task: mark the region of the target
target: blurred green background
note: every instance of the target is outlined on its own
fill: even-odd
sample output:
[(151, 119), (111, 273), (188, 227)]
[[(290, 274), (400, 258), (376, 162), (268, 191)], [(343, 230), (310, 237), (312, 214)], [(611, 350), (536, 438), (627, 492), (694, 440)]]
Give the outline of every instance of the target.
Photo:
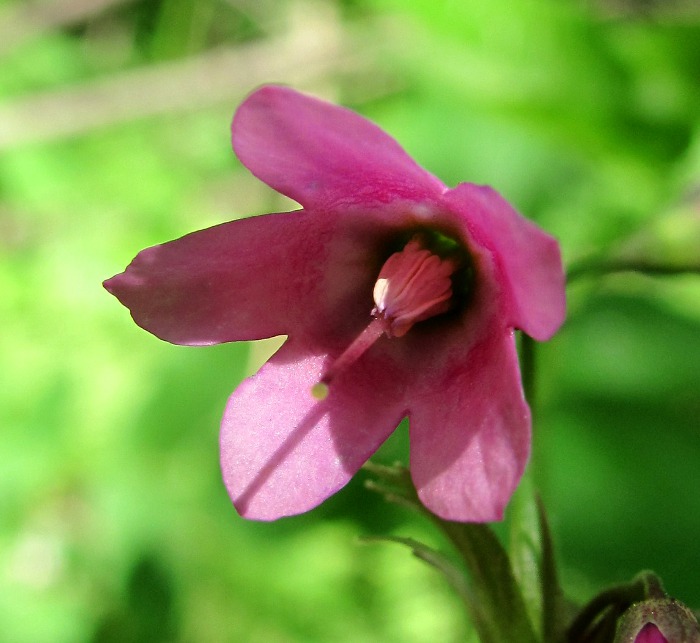
[[(228, 127), (235, 107), (250, 90), (266, 81), (287, 83), (350, 106), (373, 119), (398, 139), (422, 165), (451, 185), (464, 180), (494, 185), (523, 212), (560, 238), (568, 265), (592, 255), (648, 256), (672, 265), (697, 260), (700, 249), (700, 10), (695, 0), (17, 0), (0, 3), (0, 639), (14, 643), (178, 641), (205, 642), (398, 641), (407, 642), (472, 640), (458, 601), (438, 575), (395, 546), (357, 544), (357, 535), (391, 533), (443, 545), (429, 525), (362, 489), (362, 473), (347, 488), (311, 514), (269, 524), (245, 522), (235, 514), (219, 478), (217, 428), (227, 396), (272, 348), (264, 343), (195, 349), (170, 346), (141, 331), (100, 285), (140, 249), (231, 218), (294, 207), (246, 173), (230, 151)], [(700, 289), (697, 276), (652, 277), (623, 274), (579, 279), (570, 288), (567, 326), (538, 352), (538, 416), (532, 474), (548, 506), (565, 587), (574, 600), (585, 600), (604, 584), (626, 580), (643, 567), (658, 571), (670, 592), (691, 605), (700, 606), (700, 395)], [(403, 426), (378, 455), (380, 460), (406, 459), (407, 445)]]

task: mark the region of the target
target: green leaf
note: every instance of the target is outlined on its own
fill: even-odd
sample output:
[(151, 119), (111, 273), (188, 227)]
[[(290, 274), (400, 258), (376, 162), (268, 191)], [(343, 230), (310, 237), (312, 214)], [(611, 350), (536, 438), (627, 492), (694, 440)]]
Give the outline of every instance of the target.
[(522, 481), (511, 502), (510, 531), (510, 550), (513, 573), (519, 585), (528, 614), (538, 633), (543, 636), (543, 586), (541, 573), (542, 569), (542, 536), (536, 501), (527, 475)]
[(467, 568), (475, 602), (472, 608), (478, 615), (478, 621), (474, 621), (483, 643), (511, 642), (516, 641), (523, 643), (539, 641), (529, 617), (524, 600), (517, 583), (506, 551), (490, 527), (485, 524), (453, 523), (434, 517), (435, 520), (457, 549)]
[(385, 542), (401, 544), (411, 549), (413, 555), (427, 563), (439, 571), (456, 591), (467, 607), (467, 611), (471, 612), (471, 606), (475, 604), (474, 596), (465, 577), (463, 570), (457, 566), (443, 554), (412, 538), (393, 536), (365, 536), (359, 540), (364, 543)]
[(514, 575), (517, 580), (529, 616), (537, 632), (546, 643), (560, 640), (566, 626), (566, 604), (557, 574), (551, 535), (543, 504), (533, 490), (530, 479), (526, 474), (511, 502), (510, 537), (510, 552)]
[(542, 597), (542, 608), (543, 640), (547, 642), (560, 640), (566, 627), (568, 612), (572, 609), (565, 599), (563, 591), (559, 582), (554, 555), (553, 542), (549, 525), (541, 498), (536, 497), (538, 519), (541, 537), (541, 555), (540, 566)]

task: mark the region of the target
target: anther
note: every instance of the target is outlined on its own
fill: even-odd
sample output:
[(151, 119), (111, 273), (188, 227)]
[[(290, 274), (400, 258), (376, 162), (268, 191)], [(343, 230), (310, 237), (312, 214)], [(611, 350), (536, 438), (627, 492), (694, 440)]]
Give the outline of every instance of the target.
[(335, 376), (358, 359), (383, 335), (391, 338), (404, 336), (415, 323), (446, 312), (452, 304), (452, 276), (455, 270), (455, 263), (449, 259), (443, 259), (424, 247), (418, 239), (414, 238), (400, 251), (391, 255), (383, 265), (373, 289), (374, 307), (371, 312), (373, 318), (356, 338), (326, 370), (320, 379), (311, 389), (312, 396), (321, 401), (327, 397), (330, 385)]
[(374, 294), (375, 307), (372, 312), (373, 316), (385, 320), (387, 336), (399, 337), (403, 335), (416, 323), (447, 311), (451, 305), (452, 291), (452, 282), (451, 277), (455, 270), (455, 265), (450, 259), (444, 260), (423, 247), (417, 239), (412, 239), (402, 251), (391, 255), (382, 268), (374, 287)]

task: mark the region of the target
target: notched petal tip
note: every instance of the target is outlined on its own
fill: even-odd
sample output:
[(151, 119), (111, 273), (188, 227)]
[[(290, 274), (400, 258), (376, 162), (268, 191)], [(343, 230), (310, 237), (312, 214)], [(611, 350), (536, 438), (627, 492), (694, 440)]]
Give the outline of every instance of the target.
[(397, 425), (402, 416), (397, 402), (393, 402), (391, 383), (385, 387), (379, 386), (381, 369), (371, 379), (346, 377), (338, 380), (327, 400), (321, 403), (309, 394), (326, 358), (314, 345), (290, 338), (285, 344), (257, 374), (244, 381), (230, 397), (222, 420), (220, 442), (221, 468), (228, 493), (240, 514), (254, 520), (271, 520), (308, 511), (342, 488)]
[(445, 519), (462, 522), (487, 522), (501, 520), (505, 509), (522, 476), (530, 454), (531, 424), (530, 412), (522, 393), (514, 338), (511, 332), (493, 334), (471, 348), (463, 360), (454, 365), (449, 376), (443, 375), (434, 385), (442, 395), (433, 394), (430, 399), (414, 403), (409, 420), (411, 447), (411, 473), (422, 502), (435, 514)]

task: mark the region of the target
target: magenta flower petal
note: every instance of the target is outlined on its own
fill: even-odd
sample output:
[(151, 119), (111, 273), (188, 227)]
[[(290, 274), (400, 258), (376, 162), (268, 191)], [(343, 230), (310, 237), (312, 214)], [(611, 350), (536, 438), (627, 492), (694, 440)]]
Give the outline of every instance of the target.
[[(106, 281), (104, 286), (130, 309), (137, 324), (161, 338), (176, 344), (201, 345), (262, 338), (289, 333), (308, 326), (310, 305), (319, 299), (318, 289), (324, 284), (324, 268), (329, 252), (327, 240), (339, 222), (300, 211), (249, 218), (231, 222), (190, 234), (171, 242), (145, 249), (136, 257), (124, 272)], [(352, 276), (352, 266), (346, 264), (345, 269)]]
[(368, 207), (400, 201), (432, 202), (446, 189), (440, 181), (418, 166), (393, 139), (372, 123), (351, 111), (299, 93), (287, 87), (267, 86), (258, 90), (248, 97), (236, 112), (232, 127), (232, 138), (234, 150), (245, 166), (261, 180), (309, 209), (334, 210), (356, 206)]
[(386, 382), (386, 368), (366, 368), (338, 379), (331, 394), (322, 402), (316, 401), (309, 393), (324, 365), (325, 355), (316, 354), (315, 349), (290, 339), (257, 374), (238, 387), (229, 400), (223, 420), (221, 434), (221, 463), (225, 484), (238, 511), (247, 518), (269, 520), (310, 510), (342, 487), (395, 428), (405, 413), (397, 390), (400, 377)]
[(563, 323), (565, 316), (565, 279), (559, 247), (555, 239), (516, 212), (501, 196), (489, 187), (464, 183), (447, 192), (444, 199), (454, 211), (462, 214), (466, 220), (471, 238), (481, 246), (491, 251), (501, 271), (501, 278), (511, 297), (511, 323), (536, 339), (542, 341), (549, 339)]
[(412, 476), (422, 502), (432, 511), (444, 519), (469, 522), (493, 521), (502, 519), (504, 509), (524, 470), (529, 455), (530, 435), (530, 412), (522, 394), (516, 350), (512, 331), (492, 334), (473, 347), (459, 366), (444, 373), (440, 381), (435, 381), (429, 398), (416, 399), (410, 414), (411, 464)]

